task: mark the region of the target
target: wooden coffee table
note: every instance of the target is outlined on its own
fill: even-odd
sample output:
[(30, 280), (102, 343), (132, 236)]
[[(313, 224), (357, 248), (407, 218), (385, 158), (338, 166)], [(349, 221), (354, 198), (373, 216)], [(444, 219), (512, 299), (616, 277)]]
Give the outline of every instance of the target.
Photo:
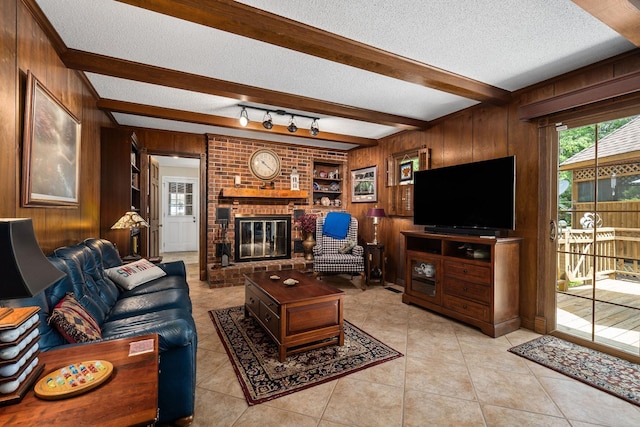
[[(114, 371), (109, 379), (103, 384), (92, 390), (80, 395), (60, 400), (43, 400), (35, 396), (32, 388), (19, 403), (0, 408), (0, 425), (16, 425), (33, 426), (37, 425), (106, 426), (116, 427), (154, 424), (157, 418), (158, 382), (158, 335), (152, 334), (136, 337), (105, 341), (58, 349), (40, 353), (39, 358), (44, 365), (44, 375), (72, 363), (91, 360), (107, 360), (113, 364)], [(129, 356), (130, 343), (153, 339), (153, 351), (141, 354)]]
[[(245, 275), (245, 314), (253, 316), (277, 343), (279, 351), (279, 360), (284, 363), (287, 355), (311, 349), (335, 344), (344, 345), (343, 313), (343, 291), (335, 288), (295, 270), (253, 273)], [(290, 278), (300, 281), (295, 286), (285, 286), (282, 281)], [(274, 274), (281, 277), (275, 281), (269, 278)]]

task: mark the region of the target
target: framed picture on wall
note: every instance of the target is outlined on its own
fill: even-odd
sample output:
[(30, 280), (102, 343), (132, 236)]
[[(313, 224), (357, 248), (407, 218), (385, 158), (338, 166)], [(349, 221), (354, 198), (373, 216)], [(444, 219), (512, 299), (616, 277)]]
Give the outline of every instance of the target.
[(413, 180), (413, 162), (411, 161), (406, 161), (408, 162), (401, 163), (399, 166), (399, 180), (401, 183), (404, 182), (408, 182), (412, 180)]
[(78, 207), (79, 171), (81, 132), (81, 122), (60, 102), (42, 84), (32, 73), (28, 71), (25, 105), (24, 128), (22, 195), (22, 204), (26, 207)]
[(366, 202), (377, 202), (377, 165), (359, 169), (351, 170), (351, 200), (353, 203)]

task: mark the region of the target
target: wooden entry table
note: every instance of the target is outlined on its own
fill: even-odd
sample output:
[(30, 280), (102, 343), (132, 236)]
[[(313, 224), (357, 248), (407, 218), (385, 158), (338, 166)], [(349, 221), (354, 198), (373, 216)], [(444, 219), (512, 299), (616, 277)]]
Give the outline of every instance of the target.
[[(245, 275), (245, 314), (253, 316), (278, 345), (280, 362), (286, 361), (286, 355), (333, 344), (344, 345), (343, 310), (343, 291), (335, 288), (295, 270), (253, 273)], [(283, 281), (290, 278), (300, 282), (293, 286), (284, 286)], [(280, 278), (274, 280), (269, 277), (275, 274)]]
[[(35, 396), (32, 388), (19, 403), (0, 408), (0, 425), (25, 426), (48, 425), (93, 426), (111, 426), (116, 427), (153, 425), (157, 418), (158, 382), (158, 338), (156, 334), (79, 345), (40, 353), (39, 358), (45, 365), (42, 377), (57, 369), (69, 364), (92, 360), (107, 360), (113, 364), (114, 371), (105, 383), (86, 393), (60, 400), (43, 400)], [(145, 353), (129, 356), (130, 344), (153, 338), (153, 351)]]

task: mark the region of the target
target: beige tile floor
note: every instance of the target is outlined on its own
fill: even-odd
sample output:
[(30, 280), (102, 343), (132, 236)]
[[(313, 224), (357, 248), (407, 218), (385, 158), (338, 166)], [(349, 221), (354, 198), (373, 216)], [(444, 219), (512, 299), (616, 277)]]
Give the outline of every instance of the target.
[(507, 352), (511, 346), (531, 340), (539, 335), (523, 329), (495, 339), (486, 336), (476, 329), (401, 302), (401, 295), (377, 286), (361, 291), (358, 284), (338, 277), (331, 281), (346, 292), (344, 314), (346, 319), (406, 355), (403, 357), (291, 395), (251, 407), (247, 405), (230, 363), (208, 315), (208, 310), (243, 304), (244, 291), (243, 287), (211, 289), (197, 278), (197, 268), (188, 268), (193, 306), (199, 337), (195, 420), (192, 426), (368, 426), (640, 426), (640, 408)]

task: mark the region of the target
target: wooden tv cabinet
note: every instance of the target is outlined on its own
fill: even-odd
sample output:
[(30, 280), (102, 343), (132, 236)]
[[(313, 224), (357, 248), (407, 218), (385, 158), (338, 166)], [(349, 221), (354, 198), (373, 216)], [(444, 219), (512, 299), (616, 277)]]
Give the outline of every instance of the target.
[(492, 337), (497, 337), (518, 329), (520, 325), (519, 308), (519, 255), (521, 238), (487, 238), (476, 236), (441, 234), (433, 234), (416, 231), (403, 231), (406, 252), (405, 291), (402, 300), (459, 320), (479, 328), (484, 333)]

